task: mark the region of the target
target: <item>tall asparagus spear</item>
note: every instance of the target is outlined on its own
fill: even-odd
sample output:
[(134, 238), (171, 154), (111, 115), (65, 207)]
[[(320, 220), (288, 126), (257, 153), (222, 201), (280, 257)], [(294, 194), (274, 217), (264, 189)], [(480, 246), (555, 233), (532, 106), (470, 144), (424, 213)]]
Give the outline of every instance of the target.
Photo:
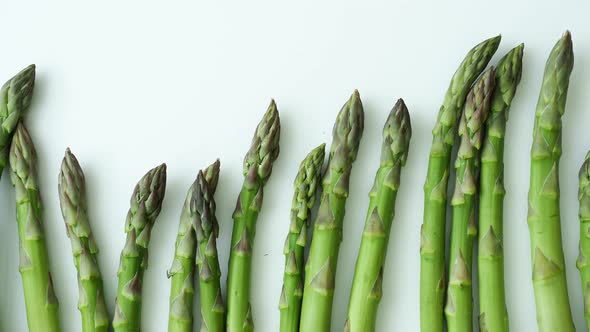
[(348, 310), (348, 316), (345, 326), (345, 331), (352, 331), (365, 332), (374, 331), (378, 305), (382, 294), (383, 267), (385, 260), (390, 231), (395, 212), (395, 202), (400, 182), (401, 169), (405, 164), (407, 157), (411, 135), (411, 125), (409, 113), (403, 100), (399, 99), (390, 113), (383, 129), (383, 139), (380, 165), (376, 174), (374, 185), (369, 194), (370, 200), (366, 221), (356, 265)]
[(333, 138), (328, 166), (322, 182), (323, 191), (321, 196), (318, 214), (315, 220), (314, 229), (308, 260), (305, 269), (305, 282), (300, 327), (300, 331), (330, 331), (334, 287), (339, 248), (342, 239), (343, 223), (345, 211), (345, 205), (349, 190), (349, 183), (352, 165), (356, 158), (364, 126), (364, 112), (358, 91), (355, 91), (338, 114), (333, 130)]
[(588, 260), (590, 259), (590, 151), (586, 156), (586, 157), (579, 171), (579, 190), (578, 194), (579, 202), (580, 235), (579, 250), (579, 256), (576, 263), (581, 275), (582, 287), (584, 298), (584, 313), (587, 323), (587, 329), (590, 329), (590, 264)]
[(530, 235), (533, 276), (532, 275), (536, 304), (538, 326), (541, 332), (552, 331), (574, 331), (565, 276), (565, 264), (562, 246), (559, 201), (559, 161), (561, 154), (561, 118), (564, 113), (570, 76), (574, 60), (570, 33), (566, 32), (553, 48), (545, 66), (545, 71), (535, 115), (531, 153), (531, 173), (528, 200), (529, 204), (528, 221)]
[(11, 168), (11, 178), (16, 194), (16, 203), (17, 209), (16, 214), (20, 244), (20, 258), (19, 269), (22, 279), (29, 332), (59, 332), (58, 301), (55, 295), (49, 268), (49, 261), (42, 221), (42, 204), (39, 192), (36, 168), (37, 160), (35, 148), (27, 130), (21, 122), (16, 126), (10, 149), (9, 159)]
[(231, 244), (231, 250), (227, 283), (227, 330), (232, 332), (253, 331), (253, 322), (251, 309), (249, 301), (250, 295), (250, 282), (252, 255), (252, 248), (255, 235), (256, 221), (262, 205), (263, 197), (263, 187), (271, 175), (273, 163), (279, 154), (280, 118), (274, 99), (270, 105), (262, 120), (258, 125), (249, 150), (244, 160), (244, 183), (238, 198), (235, 210), (233, 214), (234, 223)]
[(421, 232), (421, 246), (420, 250), (421, 260), (420, 285), (420, 324), (422, 332), (443, 332), (443, 302), (445, 291), (445, 237), (447, 186), (448, 182), (451, 153), (455, 140), (457, 123), (468, 91), (472, 84), (483, 70), (497, 49), (500, 42), (500, 35), (484, 41), (470, 50), (453, 76), (442, 105), (439, 111), (436, 124), (433, 130), (433, 140), (429, 160), (426, 182), (424, 186), (424, 217)]
[(295, 190), (291, 212), (291, 220), (285, 244), (285, 269), (282, 289), (279, 306), (280, 314), (280, 332), (298, 332), (300, 319), (304, 277), (304, 252), (307, 241), (307, 232), (310, 222), (311, 209), (315, 206), (317, 187), (320, 179), (325, 153), (325, 144), (322, 144), (311, 151), (301, 163), (294, 184)]
[(103, 283), (97, 259), (98, 247), (94, 239), (89, 221), (87, 210), (85, 179), (82, 169), (78, 161), (68, 148), (63, 159), (58, 179), (58, 190), (62, 215), (65, 222), (67, 234), (71, 241), (75, 265), (78, 273), (79, 297), (78, 307), (81, 313), (83, 332), (107, 332), (109, 325), (109, 319), (105, 303)]
[(500, 61), (496, 69), (494, 93), (492, 97), (489, 117), (486, 123), (486, 133), (481, 154), (480, 196), (479, 203), (479, 252), (478, 261), (480, 314), (479, 319), (480, 331), (508, 332), (509, 328), (504, 289), (503, 226), (503, 200), (505, 192), (503, 181), (503, 164), (504, 140), (508, 111), (520, 80), (522, 71), (522, 59), (524, 45), (521, 44), (505, 55)]
[[(197, 242), (195, 230), (193, 223), (197, 217), (196, 202), (197, 198), (196, 191), (198, 184), (198, 180), (196, 180), (189, 189), (181, 212), (178, 235), (175, 244), (175, 256), (171, 268), (168, 272), (168, 276), (171, 280), (169, 327), (169, 332), (192, 331), (193, 327), (193, 305), (194, 283), (194, 276)], [(203, 171), (210, 190), (212, 195), (215, 192), (218, 180), (220, 164), (219, 159)]]
[(484, 125), (489, 112), (491, 98), (494, 88), (494, 71), (493, 67), (484, 73), (471, 89), (467, 97), (458, 130), (461, 139), (455, 163), (456, 176), (454, 193), (452, 199), (452, 223), (449, 266), (450, 264), (449, 281), (445, 310), (448, 332), (467, 332), (472, 331), (473, 323), (472, 281), (472, 263), (473, 241), (477, 231), (475, 220), (477, 212), (475, 206), (480, 162), (479, 155), (485, 129)]
[(120, 264), (118, 272), (118, 286), (113, 323), (113, 327), (116, 332), (141, 331), (141, 306), (143, 273), (147, 269), (148, 261), (148, 248), (151, 231), (160, 212), (165, 192), (166, 180), (166, 164), (161, 164), (144, 175), (134, 189), (130, 202), (130, 208), (127, 215), (125, 226), (127, 237), (126, 243), (121, 253)]
[(35, 77), (35, 65), (33, 64), (28, 66), (5, 83), (0, 89), (0, 178), (8, 161), (9, 155), (9, 150), (11, 139), (18, 122), (22, 115), (29, 107), (33, 93)]

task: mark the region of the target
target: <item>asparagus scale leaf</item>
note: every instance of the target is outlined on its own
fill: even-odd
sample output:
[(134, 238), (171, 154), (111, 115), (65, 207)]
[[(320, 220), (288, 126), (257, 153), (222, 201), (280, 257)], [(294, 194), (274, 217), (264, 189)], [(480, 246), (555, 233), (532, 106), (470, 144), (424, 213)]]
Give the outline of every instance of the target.
[(445, 311), (447, 323), (447, 331), (452, 332), (467, 332), (472, 331), (473, 325), (472, 280), (472, 256), (474, 239), (477, 233), (475, 198), (477, 191), (478, 178), (480, 164), (479, 155), (485, 129), (485, 122), (489, 113), (491, 97), (494, 89), (494, 71), (493, 67), (484, 73), (471, 89), (467, 97), (458, 130), (461, 139), (455, 164), (456, 177), (455, 188), (451, 203), (452, 207), (452, 223), (449, 266), (449, 281)]
[(490, 113), (486, 123), (486, 133), (481, 154), (480, 194), (479, 203), (479, 253), (478, 257), (480, 313), (479, 320), (480, 330), (484, 332), (509, 332), (509, 324), (505, 298), (504, 279), (503, 230), (503, 201), (505, 193), (503, 177), (504, 173), (503, 161), (504, 147), (504, 140), (509, 109), (521, 77), (522, 69), (522, 60), (524, 45), (521, 44), (513, 49), (500, 60), (495, 72), (495, 86), (491, 101)]
[(395, 203), (400, 182), (401, 169), (405, 165), (407, 157), (411, 135), (411, 124), (408, 110), (403, 100), (399, 99), (390, 113), (383, 129), (383, 139), (380, 165), (376, 174), (373, 187), (369, 194), (370, 199), (368, 211), (359, 252), (357, 259), (348, 309), (348, 315), (344, 331), (352, 331), (365, 332), (375, 331), (375, 325), (378, 305), (382, 295), (383, 268), (385, 260), (391, 227), (395, 213)]
[(39, 191), (36, 167), (37, 163), (37, 158), (35, 149), (29, 133), (23, 124), (19, 122), (16, 126), (10, 149), (9, 160), (11, 168), (11, 179), (16, 195), (16, 215), (18, 228), (20, 257), (19, 268), (22, 279), (29, 332), (60, 332), (60, 327), (58, 313), (58, 301), (55, 294), (49, 267), (49, 259), (46, 247), (46, 240), (43, 228), (42, 215), (42, 204)]
[[(197, 236), (195, 232), (194, 221), (198, 220), (200, 212), (196, 209), (198, 197), (196, 193), (199, 182), (206, 181), (212, 196), (215, 192), (219, 176), (220, 164), (219, 159), (203, 171), (198, 174), (204, 174), (204, 180), (195, 180), (189, 189), (181, 213), (178, 233), (175, 245), (175, 254), (172, 266), (168, 272), (168, 276), (171, 280), (169, 327), (170, 332), (193, 331), (193, 299), (195, 284), (194, 280), (195, 264), (197, 248)], [(210, 331), (216, 331), (211, 328)]]
[(442, 105), (439, 111), (436, 123), (432, 132), (433, 138), (429, 159), (426, 181), (424, 187), (424, 216), (421, 231), (421, 241), (420, 252), (421, 260), (420, 283), (420, 324), (422, 332), (443, 332), (443, 303), (445, 292), (445, 244), (447, 185), (450, 171), (449, 166), (457, 129), (457, 125), (466, 96), (472, 84), (484, 69), (499, 46), (500, 35), (486, 40), (471, 49), (453, 76)]
[(280, 316), (280, 332), (299, 332), (299, 326), (303, 293), (304, 273), (304, 253), (307, 242), (307, 230), (310, 223), (311, 211), (316, 201), (316, 194), (320, 180), (325, 154), (325, 144), (322, 144), (311, 151), (301, 163), (294, 184), (295, 191), (293, 197), (289, 230), (285, 243), (284, 253), (285, 257), (285, 267), (282, 290), (279, 304)]
[(58, 190), (62, 214), (65, 224), (67, 234), (71, 241), (73, 255), (77, 273), (79, 289), (79, 297), (78, 308), (81, 312), (83, 332), (107, 332), (109, 325), (109, 318), (105, 304), (103, 283), (97, 259), (99, 250), (92, 233), (87, 210), (86, 187), (84, 174), (78, 161), (68, 148), (63, 159), (58, 179)]
[(345, 212), (345, 205), (349, 192), (349, 181), (353, 163), (357, 156), (360, 141), (364, 126), (364, 113), (359, 93), (355, 91), (338, 114), (332, 133), (333, 137), (328, 167), (323, 177), (322, 186), (323, 191), (320, 200), (320, 204), (314, 226), (314, 230), (307, 263), (305, 269), (305, 282), (300, 327), (301, 331), (330, 331), (334, 287), (339, 248), (342, 240), (343, 221)]
[(114, 332), (141, 331), (141, 308), (143, 275), (148, 265), (148, 248), (151, 232), (161, 209), (166, 187), (166, 165), (162, 164), (150, 170), (143, 176), (135, 187), (130, 200), (130, 208), (127, 215), (125, 226), (127, 237), (125, 245), (121, 253), (120, 263), (118, 273), (118, 285), (113, 322)]
[(532, 275), (536, 304), (538, 328), (540, 332), (557, 331), (567, 332), (575, 330), (572, 319), (566, 281), (564, 256), (562, 245), (559, 200), (559, 161), (561, 154), (561, 118), (564, 114), (570, 75), (573, 68), (574, 59), (570, 32), (566, 32), (553, 48), (546, 63), (544, 77), (536, 110), (531, 151), (531, 170), (528, 200), (529, 206), (528, 213), (533, 275)]
[(280, 118), (274, 99), (270, 105), (262, 120), (258, 125), (249, 150), (244, 159), (244, 181), (233, 215), (234, 222), (233, 227), (227, 284), (227, 330), (233, 332), (252, 331), (254, 327), (250, 302), (250, 284), (252, 257), (252, 249), (254, 242), (257, 218), (262, 206), (263, 198), (263, 188), (271, 174), (273, 164), (279, 154)]

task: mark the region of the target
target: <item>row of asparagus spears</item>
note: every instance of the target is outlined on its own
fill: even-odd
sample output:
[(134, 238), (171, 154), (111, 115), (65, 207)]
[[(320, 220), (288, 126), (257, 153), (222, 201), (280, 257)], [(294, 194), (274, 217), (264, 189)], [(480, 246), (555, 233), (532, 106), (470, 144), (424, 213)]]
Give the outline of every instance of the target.
[[(471, 331), (473, 327), (472, 251), (477, 235), (480, 309), (479, 320), (480, 331), (509, 331), (504, 289), (503, 244), (503, 151), (508, 112), (522, 74), (523, 44), (513, 48), (493, 67), (486, 68), (501, 42), (500, 35), (482, 42), (470, 50), (452, 78), (435, 124), (424, 192), (424, 221), (421, 232), (420, 314), (422, 331)], [(193, 331), (193, 298), (198, 285), (201, 331), (254, 331), (254, 319), (249, 301), (252, 258), (257, 219), (263, 203), (263, 190), (279, 152), (280, 121), (276, 103), (272, 101), (255, 133), (243, 164), (244, 181), (234, 209), (226, 302), (222, 293), (221, 271), (217, 251), (218, 224), (214, 197), (220, 173), (219, 159), (198, 173), (182, 206), (173, 262), (167, 274), (171, 281), (169, 331)], [(319, 145), (304, 158), (295, 179), (290, 222), (284, 248), (285, 264), (280, 304), (280, 332), (311, 331), (330, 331), (336, 272), (351, 171), (364, 129), (364, 112), (359, 93), (355, 91), (337, 115), (327, 166), (324, 172), (325, 144)], [(147, 171), (133, 190), (125, 225), (127, 238), (120, 257), (116, 303), (111, 321), (105, 302), (103, 285), (97, 258), (99, 250), (91, 231), (83, 170), (75, 156), (67, 148), (58, 178), (60, 204), (78, 275), (82, 331), (108, 331), (110, 324), (115, 331), (140, 331), (141, 322), (142, 277), (148, 265), (148, 250), (151, 233), (162, 207), (166, 184), (166, 164)], [(531, 162), (528, 223), (530, 230), (533, 279), (539, 331), (574, 331), (566, 285), (559, 213), (559, 159), (561, 152), (561, 123), (573, 61), (571, 36), (567, 31), (554, 47), (548, 59), (535, 116)], [(7, 82), (0, 91), (0, 171), (9, 164), (16, 197), (21, 271), (29, 331), (59, 331), (58, 302), (52, 283), (42, 221), (42, 206), (37, 181), (35, 148), (21, 116), (31, 103), (36, 69), (32, 64)], [(399, 99), (385, 121), (380, 161), (372, 189), (353, 280), (344, 331), (374, 331), (382, 291), (383, 271), (402, 168), (406, 162), (412, 133), (409, 112), (403, 100)], [(585, 313), (590, 324), (590, 187), (590, 152), (580, 171), (580, 255), (578, 259), (587, 306)], [(450, 202), (452, 219), (448, 262), (445, 256), (447, 200), (451, 159), (456, 148), (454, 191)], [(319, 199), (307, 259), (305, 255), (317, 195)]]

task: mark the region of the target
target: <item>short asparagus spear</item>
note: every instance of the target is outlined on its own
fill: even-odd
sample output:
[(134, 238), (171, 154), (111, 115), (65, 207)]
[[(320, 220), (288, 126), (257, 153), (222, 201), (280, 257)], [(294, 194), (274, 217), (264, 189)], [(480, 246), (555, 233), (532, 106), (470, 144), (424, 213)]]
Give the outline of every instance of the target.
[(553, 48), (547, 61), (541, 90), (536, 110), (531, 153), (531, 170), (528, 200), (529, 204), (528, 221), (530, 236), (533, 275), (532, 275), (536, 304), (538, 328), (540, 332), (557, 331), (566, 332), (575, 330), (573, 325), (566, 282), (564, 255), (562, 245), (559, 200), (559, 161), (561, 154), (561, 118), (564, 113), (570, 76), (574, 60), (570, 33), (566, 32)]
[(126, 243), (121, 253), (120, 264), (118, 272), (118, 286), (113, 323), (113, 327), (116, 332), (141, 331), (141, 315), (142, 281), (144, 272), (148, 265), (148, 248), (151, 232), (161, 208), (165, 192), (166, 180), (166, 164), (162, 165), (152, 169), (142, 177), (133, 192), (130, 202), (130, 208), (127, 215), (125, 226), (125, 231), (127, 235)]
[(279, 154), (280, 118), (274, 99), (270, 105), (262, 120), (258, 125), (249, 150), (244, 160), (244, 182), (233, 215), (234, 219), (227, 285), (227, 330), (232, 332), (253, 331), (252, 313), (249, 300), (250, 296), (250, 281), (252, 257), (252, 247), (254, 242), (257, 218), (262, 206), (263, 196), (263, 188), (271, 174), (273, 164)]
[(383, 130), (383, 139), (380, 164), (375, 177), (374, 185), (369, 194), (370, 199), (368, 211), (359, 252), (357, 259), (348, 310), (348, 318), (345, 325), (345, 331), (366, 332), (374, 331), (377, 313), (377, 309), (382, 293), (383, 267), (385, 260), (390, 231), (395, 212), (395, 202), (400, 182), (401, 169), (405, 164), (407, 157), (411, 135), (411, 126), (409, 113), (403, 100), (399, 99), (389, 115)]
[(339, 248), (341, 244), (346, 201), (349, 191), (349, 181), (353, 163), (356, 159), (360, 142), (364, 127), (364, 112), (358, 91), (355, 91), (338, 114), (333, 130), (333, 138), (328, 166), (322, 182), (323, 191), (320, 200), (320, 204), (314, 226), (314, 230), (308, 259), (305, 269), (305, 282), (300, 327), (300, 331), (330, 331), (334, 287)]
[(485, 129), (484, 125), (490, 109), (490, 102), (494, 87), (494, 69), (490, 68), (480, 78), (471, 89), (467, 97), (458, 130), (461, 139), (455, 164), (456, 177), (455, 188), (451, 203), (452, 207), (452, 223), (449, 266), (449, 281), (445, 311), (447, 322), (447, 331), (452, 332), (467, 332), (472, 331), (473, 325), (472, 280), (472, 261), (473, 241), (477, 232), (477, 228), (475, 219), (477, 214), (475, 206), (480, 162), (479, 155)]
[[(198, 183), (196, 180), (189, 189), (181, 213), (178, 234), (175, 244), (175, 255), (172, 266), (168, 272), (168, 276), (171, 280), (169, 327), (169, 332), (192, 331), (193, 327), (193, 310), (194, 276), (197, 242), (195, 230), (193, 223), (198, 214), (195, 208), (195, 202), (196, 198), (195, 193)], [(216, 189), (220, 164), (218, 160), (203, 171), (212, 195)]]
[(466, 96), (470, 87), (486, 66), (497, 49), (500, 42), (500, 35), (484, 41), (470, 50), (453, 76), (442, 105), (439, 111), (436, 123), (432, 133), (433, 137), (428, 166), (426, 182), (424, 186), (424, 211), (423, 224), (421, 230), (421, 246), (420, 250), (421, 260), (420, 285), (420, 324), (422, 332), (443, 332), (443, 302), (445, 291), (445, 243), (447, 187), (451, 154), (455, 140), (457, 125)]
[(35, 79), (35, 65), (31, 64), (5, 83), (0, 89), (0, 178), (7, 163), (9, 156), (9, 148), (13, 134), (19, 120), (30, 104), (33, 92)]
[(494, 93), (492, 97), (489, 117), (486, 123), (486, 133), (481, 154), (480, 196), (479, 203), (479, 253), (478, 260), (480, 313), (479, 320), (480, 330), (484, 332), (508, 332), (509, 328), (504, 289), (503, 226), (503, 200), (505, 192), (503, 181), (504, 168), (503, 163), (504, 141), (508, 111), (520, 80), (522, 71), (522, 59), (524, 45), (520, 44), (501, 59), (496, 69)]
[(63, 159), (58, 179), (58, 190), (62, 215), (65, 222), (67, 234), (71, 241), (75, 265), (78, 273), (79, 297), (78, 308), (81, 312), (83, 332), (107, 332), (109, 325), (109, 318), (105, 304), (103, 283), (97, 259), (99, 250), (92, 234), (87, 211), (85, 179), (82, 169), (78, 161), (68, 148)]
[(285, 267), (283, 283), (279, 306), (280, 314), (280, 332), (298, 332), (300, 319), (304, 277), (304, 252), (307, 241), (307, 232), (310, 222), (311, 210), (315, 204), (317, 188), (319, 183), (325, 154), (325, 144), (322, 144), (311, 151), (301, 163), (294, 184), (295, 191), (291, 211), (291, 219), (284, 252), (285, 258)]
[(49, 268), (49, 261), (42, 221), (42, 204), (39, 192), (36, 168), (37, 161), (36, 152), (29, 134), (23, 124), (19, 123), (16, 127), (10, 148), (9, 158), (11, 169), (11, 179), (16, 192), (16, 203), (17, 209), (16, 214), (20, 244), (20, 258), (19, 269), (22, 279), (29, 332), (59, 332), (58, 301), (55, 295)]
[(579, 171), (579, 190), (578, 194), (579, 202), (580, 235), (579, 252), (579, 256), (577, 260), (577, 268), (579, 269), (581, 277), (584, 300), (584, 313), (587, 323), (587, 328), (590, 329), (590, 249), (590, 151), (586, 156), (586, 157)]

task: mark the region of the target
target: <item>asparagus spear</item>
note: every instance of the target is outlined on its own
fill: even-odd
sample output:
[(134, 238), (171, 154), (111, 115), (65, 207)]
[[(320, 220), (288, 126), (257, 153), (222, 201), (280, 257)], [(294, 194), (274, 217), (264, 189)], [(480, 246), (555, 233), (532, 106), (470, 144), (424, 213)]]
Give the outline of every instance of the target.
[(279, 154), (280, 118), (274, 99), (270, 105), (262, 120), (258, 125), (249, 150), (244, 159), (244, 183), (238, 198), (235, 210), (233, 214), (234, 223), (231, 244), (231, 250), (227, 283), (227, 304), (228, 308), (227, 319), (227, 330), (232, 332), (247, 331), (253, 331), (253, 322), (251, 309), (249, 301), (250, 293), (250, 282), (252, 255), (252, 248), (255, 236), (256, 221), (262, 205), (263, 197), (263, 187), (271, 175), (273, 163)]
[(148, 248), (151, 231), (160, 212), (165, 192), (166, 180), (166, 164), (161, 164), (144, 175), (134, 189), (130, 202), (130, 208), (126, 218), (125, 229), (127, 236), (126, 243), (121, 253), (120, 264), (118, 272), (118, 286), (113, 323), (113, 327), (116, 332), (141, 331), (141, 298), (143, 273), (147, 269), (148, 261)]
[(503, 227), (503, 200), (505, 192), (503, 181), (503, 166), (504, 138), (508, 116), (508, 111), (520, 80), (522, 71), (523, 43), (505, 55), (500, 61), (497, 67), (495, 77), (495, 89), (492, 97), (489, 117), (486, 123), (486, 133), (481, 154), (480, 196), (479, 203), (479, 254), (478, 259), (480, 312), (479, 321), (480, 331), (487, 331), (508, 332), (509, 328), (504, 288)]
[[(168, 276), (171, 280), (169, 327), (169, 332), (180, 331), (192, 331), (193, 327), (193, 310), (194, 276), (197, 242), (195, 230), (193, 226), (193, 221), (197, 218), (196, 203), (197, 198), (195, 194), (198, 184), (197, 179), (189, 189), (181, 213), (178, 234), (175, 244), (175, 256), (171, 268), (168, 272)], [(212, 195), (215, 192), (219, 174), (219, 159), (203, 171), (207, 182)]]
[(535, 115), (531, 153), (531, 173), (528, 200), (529, 204), (528, 223), (530, 232), (533, 280), (539, 331), (574, 331), (566, 283), (564, 256), (562, 246), (559, 203), (559, 180), (558, 173), (561, 150), (561, 118), (564, 113), (570, 76), (574, 60), (570, 33), (566, 32), (554, 47), (546, 63), (543, 81)]
[(584, 298), (584, 313), (587, 323), (587, 328), (590, 328), (590, 265), (588, 261), (590, 254), (590, 175), (590, 151), (586, 156), (586, 157), (579, 171), (579, 190), (578, 194), (579, 202), (580, 235), (579, 250), (579, 256), (576, 263), (581, 275), (582, 287)]
[(105, 303), (103, 283), (97, 260), (99, 250), (92, 234), (87, 211), (85, 179), (82, 169), (78, 161), (68, 148), (63, 159), (58, 179), (58, 190), (62, 215), (65, 222), (67, 234), (71, 241), (75, 265), (78, 273), (79, 297), (78, 308), (81, 312), (83, 332), (107, 332), (109, 325), (109, 320)]
[(58, 301), (55, 295), (49, 268), (49, 261), (42, 221), (42, 204), (39, 192), (36, 168), (37, 160), (35, 148), (27, 130), (23, 124), (19, 122), (16, 127), (10, 148), (9, 160), (11, 168), (11, 178), (16, 194), (16, 203), (17, 209), (16, 214), (20, 244), (20, 258), (19, 269), (22, 279), (29, 332), (60, 332), (58, 312)]
[(374, 185), (369, 194), (370, 200), (366, 221), (356, 265), (348, 310), (348, 318), (345, 325), (345, 331), (374, 331), (378, 305), (382, 294), (383, 267), (385, 260), (390, 231), (395, 212), (395, 202), (400, 182), (401, 169), (405, 164), (407, 157), (411, 135), (411, 125), (409, 113), (403, 100), (399, 99), (390, 113), (383, 129), (383, 139), (380, 165), (376, 173)]
[(446, 200), (450, 158), (455, 139), (457, 122), (468, 91), (472, 84), (483, 70), (497, 49), (500, 42), (500, 35), (484, 41), (470, 50), (453, 76), (442, 105), (439, 111), (436, 123), (432, 133), (433, 139), (428, 166), (426, 182), (424, 186), (424, 217), (421, 232), (421, 246), (420, 250), (421, 260), (420, 287), (420, 323), (422, 332), (443, 332), (443, 302), (445, 291), (445, 248)]
[(494, 88), (494, 71), (493, 67), (484, 73), (471, 89), (467, 97), (458, 130), (461, 139), (455, 164), (456, 177), (455, 188), (451, 203), (452, 207), (452, 223), (449, 264), (450, 268), (445, 311), (447, 322), (447, 331), (452, 332), (467, 332), (472, 331), (473, 323), (472, 283), (472, 261), (473, 241), (477, 231), (475, 220), (476, 216), (475, 199), (477, 192), (477, 178), (479, 171), (479, 153), (485, 129), (484, 125), (489, 112), (491, 98)]
[(339, 248), (342, 237), (343, 222), (345, 211), (345, 205), (349, 190), (349, 183), (352, 165), (356, 158), (364, 125), (364, 112), (358, 91), (356, 89), (339, 113), (333, 129), (333, 138), (328, 166), (322, 182), (323, 191), (320, 201), (320, 205), (314, 226), (314, 230), (308, 259), (305, 269), (305, 282), (300, 327), (301, 331), (330, 331), (334, 287)]
[(221, 274), (216, 242), (219, 232), (219, 228), (215, 213), (216, 205), (213, 197), (217, 181), (217, 175), (212, 179), (202, 172), (199, 172), (196, 182), (194, 195), (195, 199), (192, 203), (192, 208), (196, 213), (193, 226), (196, 231), (196, 239), (198, 244), (196, 252), (196, 263), (198, 267), (201, 311), (202, 318), (201, 331), (217, 332), (221, 332), (225, 331), (225, 319), (224, 314), (225, 310), (224, 306), (220, 280)]
[(285, 244), (285, 269), (282, 289), (279, 306), (280, 314), (280, 332), (298, 332), (300, 319), (304, 277), (304, 252), (307, 241), (307, 231), (310, 221), (311, 210), (315, 204), (317, 188), (320, 179), (325, 153), (325, 144), (322, 144), (311, 151), (301, 163), (294, 184), (295, 191), (291, 211), (291, 220)]
[(10, 142), (18, 122), (22, 115), (28, 108), (30, 104), (34, 87), (35, 75), (35, 65), (33, 64), (28, 66), (5, 83), (0, 89), (0, 177), (8, 161)]

